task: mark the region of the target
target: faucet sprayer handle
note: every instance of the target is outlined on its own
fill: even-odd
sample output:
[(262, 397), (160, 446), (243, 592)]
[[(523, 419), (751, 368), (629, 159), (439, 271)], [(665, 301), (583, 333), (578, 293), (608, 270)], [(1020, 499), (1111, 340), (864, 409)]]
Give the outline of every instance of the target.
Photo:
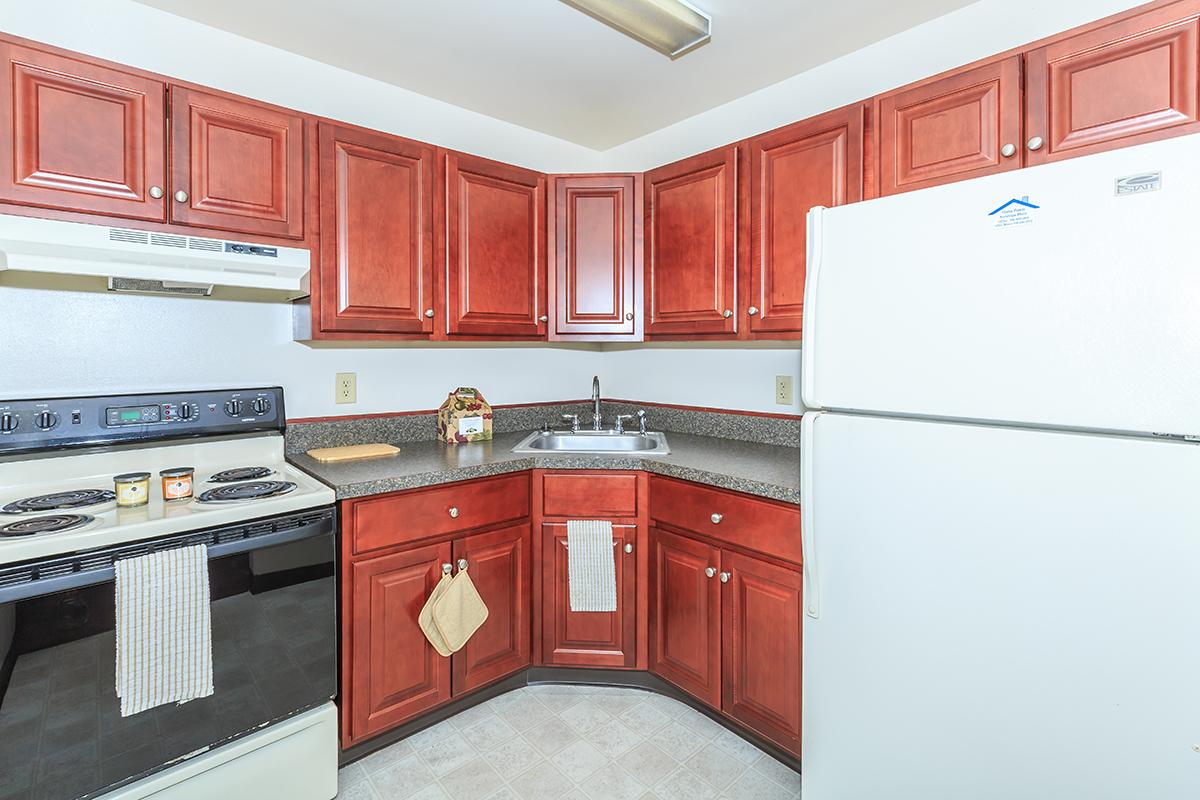
[(643, 410), (638, 410), (636, 414), (638, 418), (639, 426), (639, 432), (643, 434), (647, 433), (646, 428), (646, 412)]

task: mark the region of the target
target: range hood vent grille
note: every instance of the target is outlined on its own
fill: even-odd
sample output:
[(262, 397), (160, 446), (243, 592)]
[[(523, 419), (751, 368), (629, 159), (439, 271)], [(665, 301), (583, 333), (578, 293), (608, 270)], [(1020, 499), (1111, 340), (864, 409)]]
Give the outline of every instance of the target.
[(192, 284), (155, 280), (136, 279), (113, 277), (108, 280), (108, 287), (110, 291), (194, 296), (211, 296), (213, 285)]
[(108, 237), (110, 241), (136, 244), (149, 244), (149, 236), (148, 232), (129, 229), (113, 228), (109, 228), (109, 235)]

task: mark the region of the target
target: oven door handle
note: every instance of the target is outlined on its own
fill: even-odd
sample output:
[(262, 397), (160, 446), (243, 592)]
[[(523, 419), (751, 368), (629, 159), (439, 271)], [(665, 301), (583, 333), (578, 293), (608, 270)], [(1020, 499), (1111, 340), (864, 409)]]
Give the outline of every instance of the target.
[[(0, 605), (26, 599), (99, 584), (115, 579), (115, 567), (111, 564), (66, 573), (41, 576), (29, 581), (12, 585), (0, 585)], [(209, 545), (207, 550), (208, 560), (266, 548), (323, 535), (332, 535), (335, 529), (331, 518), (323, 518), (282, 531), (276, 531), (246, 538)], [(81, 561), (94, 559), (97, 553), (91, 553), (73, 557)], [(166, 547), (148, 551), (157, 553), (174, 547)], [(179, 542), (178, 547), (190, 546), (186, 540)]]

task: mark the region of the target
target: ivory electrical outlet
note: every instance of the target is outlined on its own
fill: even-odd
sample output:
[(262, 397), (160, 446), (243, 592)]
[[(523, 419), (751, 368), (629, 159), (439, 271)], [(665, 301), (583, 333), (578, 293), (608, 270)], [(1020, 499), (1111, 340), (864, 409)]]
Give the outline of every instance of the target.
[(794, 401), (793, 386), (793, 377), (788, 375), (776, 376), (775, 383), (775, 403), (781, 405), (793, 405)]
[(356, 373), (350, 372), (346, 373), (337, 373), (335, 377), (335, 402), (339, 404), (356, 403)]

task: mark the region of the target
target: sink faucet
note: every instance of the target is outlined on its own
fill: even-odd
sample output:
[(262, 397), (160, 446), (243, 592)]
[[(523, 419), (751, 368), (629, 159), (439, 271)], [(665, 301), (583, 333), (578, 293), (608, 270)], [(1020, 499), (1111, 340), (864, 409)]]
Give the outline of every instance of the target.
[(601, 406), (600, 385), (598, 376), (594, 376), (592, 387), (593, 421), (593, 431), (599, 431), (602, 429)]

